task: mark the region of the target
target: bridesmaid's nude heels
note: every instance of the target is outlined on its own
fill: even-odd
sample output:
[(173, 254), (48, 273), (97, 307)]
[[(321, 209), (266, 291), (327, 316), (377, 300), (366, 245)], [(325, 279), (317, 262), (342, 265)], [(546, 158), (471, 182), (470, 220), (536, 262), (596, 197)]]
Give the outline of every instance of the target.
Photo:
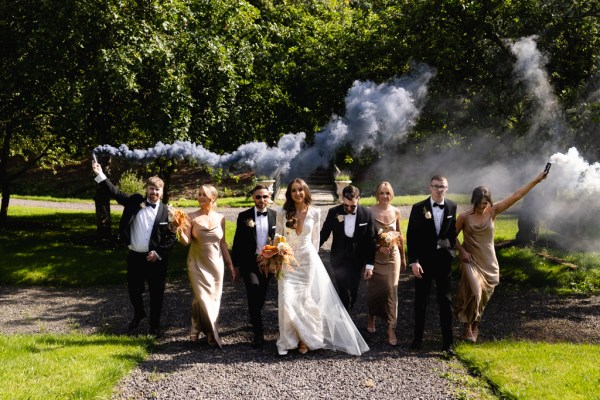
[(375, 321), (375, 317), (373, 316), (369, 316), (368, 319), (367, 331), (370, 333), (374, 333), (376, 332)]
[(397, 344), (397, 337), (396, 337), (394, 329), (390, 328), (388, 328), (388, 343), (392, 346), (396, 346)]
[(190, 335), (190, 341), (194, 343), (197, 342), (198, 342), (199, 338), (199, 334), (197, 333), (193, 333), (191, 334)]
[(466, 342), (475, 343), (476, 341), (476, 337), (473, 332), (471, 328), (471, 324), (469, 323), (465, 323), (464, 326), (463, 338)]
[(308, 349), (305, 343), (301, 341), (298, 344), (298, 352), (303, 355), (307, 353), (308, 351)]

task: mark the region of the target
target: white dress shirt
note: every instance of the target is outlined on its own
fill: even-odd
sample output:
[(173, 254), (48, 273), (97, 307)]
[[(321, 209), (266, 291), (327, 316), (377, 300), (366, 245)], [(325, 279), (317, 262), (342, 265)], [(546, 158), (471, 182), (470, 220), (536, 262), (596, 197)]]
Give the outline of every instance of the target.
[[(256, 242), (257, 245), (256, 250), (256, 254), (260, 254), (263, 248), (267, 244), (268, 238), (268, 233), (269, 229), (268, 222), (268, 215), (264, 216), (258, 216), (257, 212), (260, 211), (254, 206), (255, 216), (255, 220)], [(267, 212), (267, 207), (264, 210), (259, 212)]]
[[(439, 235), (441, 228), (442, 223), (444, 214), (444, 210), (442, 208), (436, 207), (432, 207), (435, 202), (432, 198), (430, 200), (431, 204), (433, 217), (436, 231), (437, 235)], [(441, 201), (443, 202), (437, 204), (444, 205), (445, 205), (445, 201)]]
[(351, 238), (353, 237), (356, 223), (356, 213), (352, 214), (346, 214), (344, 217), (344, 229), (345, 235)]

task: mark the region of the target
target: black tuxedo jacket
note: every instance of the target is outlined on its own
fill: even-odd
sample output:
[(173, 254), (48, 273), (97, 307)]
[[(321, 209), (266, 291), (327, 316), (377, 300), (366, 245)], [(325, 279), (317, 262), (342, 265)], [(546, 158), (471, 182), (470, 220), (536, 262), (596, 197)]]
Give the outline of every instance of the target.
[[(127, 194), (120, 191), (107, 179), (99, 183), (100, 188), (105, 191), (121, 205), (124, 207), (122, 216), (119, 225), (119, 239), (127, 245), (131, 244), (131, 224), (137, 214), (142, 208), (141, 204), (145, 202), (146, 198), (139, 194)], [(156, 217), (150, 238), (149, 249), (150, 251), (154, 250), (164, 262), (167, 259), (169, 252), (177, 240), (176, 235), (169, 229), (168, 220), (168, 208), (160, 201), (158, 208)]]
[[(231, 253), (233, 263), (235, 267), (239, 267), (242, 273), (256, 266), (256, 249), (257, 243), (256, 232), (256, 228), (248, 226), (250, 220), (255, 224), (255, 208), (253, 207), (239, 213)], [(276, 220), (276, 212), (271, 209), (267, 209), (268, 227), (268, 237), (273, 239), (275, 234)]]
[[(437, 251), (438, 239), (448, 239), (452, 250), (455, 246), (456, 236), (456, 203), (447, 199), (443, 200), (445, 204), (443, 218), (439, 236), (436, 232), (430, 198), (426, 199), (413, 205), (412, 207), (407, 230), (407, 240), (408, 262), (410, 264), (418, 261), (421, 263), (431, 260), (441, 253)], [(443, 256), (449, 262), (453, 259), (449, 252), (442, 252)], [(426, 217), (428, 212), (431, 218)]]
[[(354, 231), (354, 235), (352, 239), (354, 256), (357, 262), (361, 267), (367, 264), (373, 264), (375, 252), (375, 235), (373, 219), (370, 209), (360, 205), (356, 209), (356, 222)], [(330, 209), (320, 232), (320, 247), (328, 239), (331, 233), (333, 233), (333, 237), (331, 249), (331, 257), (340, 259), (344, 256), (345, 246), (345, 241), (344, 222), (339, 220), (337, 216), (346, 214), (342, 205), (338, 205)]]

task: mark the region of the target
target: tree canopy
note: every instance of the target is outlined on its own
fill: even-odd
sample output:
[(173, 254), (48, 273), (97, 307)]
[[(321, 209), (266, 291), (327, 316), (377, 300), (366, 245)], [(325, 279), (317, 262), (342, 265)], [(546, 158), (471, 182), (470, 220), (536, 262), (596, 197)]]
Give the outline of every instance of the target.
[(382, 82), (407, 72), (414, 63), (425, 63), (438, 72), (430, 84), (428, 102), (411, 136), (411, 143), (426, 143), (430, 137), (445, 137), (449, 146), (467, 142), (484, 132), (491, 137), (525, 134), (530, 103), (524, 87), (512, 78), (514, 60), (507, 43), (535, 34), (537, 45), (546, 58), (551, 84), (574, 127), (569, 138), (585, 154), (597, 159), (600, 152), (594, 137), (600, 120), (598, 87), (600, 7), (599, 0), (523, 0), (493, 0), (484, 2), (463, 0), (360, 0), (260, 0), (231, 2), (226, 0), (64, 0), (0, 2), (0, 8), (0, 124), (2, 143), (0, 166), (3, 200), (10, 195), (10, 183), (23, 170), (40, 164), (48, 166), (82, 157), (98, 144), (127, 145), (131, 148), (151, 147), (158, 141), (191, 140), (217, 153), (235, 150), (239, 145), (256, 140), (273, 145), (284, 133), (305, 131), (309, 138), (335, 114), (344, 113), (344, 96), (355, 80)]

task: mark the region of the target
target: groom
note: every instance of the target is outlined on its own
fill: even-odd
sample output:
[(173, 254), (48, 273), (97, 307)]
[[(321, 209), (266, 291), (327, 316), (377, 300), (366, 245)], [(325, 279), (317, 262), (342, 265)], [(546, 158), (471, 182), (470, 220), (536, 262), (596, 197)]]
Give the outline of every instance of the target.
[(162, 197), (164, 184), (160, 177), (154, 176), (147, 180), (144, 197), (140, 194), (127, 194), (120, 191), (107, 179), (99, 163), (93, 162), (92, 168), (100, 189), (108, 194), (124, 207), (122, 216), (119, 225), (119, 237), (129, 248), (127, 259), (127, 283), (130, 300), (134, 310), (134, 316), (128, 327), (129, 331), (135, 329), (146, 316), (142, 297), (147, 282), (150, 300), (150, 309), (149, 334), (160, 337), (160, 318), (165, 287), (169, 252), (177, 241), (176, 235), (169, 228), (167, 207), (160, 201)]
[(429, 188), (431, 196), (424, 200), (412, 206), (407, 229), (407, 239), (408, 261), (415, 278), (415, 317), (414, 338), (410, 349), (417, 350), (421, 348), (424, 330), (427, 303), (433, 280), (435, 281), (443, 342), (441, 350), (451, 354), (453, 341), (450, 286), (451, 264), (456, 243), (456, 203), (445, 198), (448, 187), (447, 179), (439, 174), (431, 178)]
[(270, 192), (266, 186), (259, 184), (252, 191), (252, 196), (255, 206), (240, 213), (237, 220), (237, 225), (232, 248), (232, 260), (238, 274), (242, 276), (246, 287), (250, 320), (254, 334), (252, 344), (256, 349), (264, 344), (264, 335), (261, 312), (264, 304), (270, 279), (273, 274), (265, 275), (257, 266), (257, 256), (270, 239), (274, 239), (276, 224), (276, 211), (267, 208), (270, 201)]
[(333, 232), (333, 238), (330, 255), (331, 266), (333, 273), (332, 280), (335, 284), (336, 289), (341, 301), (349, 312), (355, 304), (363, 267), (373, 269), (375, 246), (375, 236), (373, 220), (370, 209), (359, 205), (360, 192), (358, 188), (350, 185), (344, 188), (342, 194), (342, 204), (334, 207), (329, 210), (323, 226), (320, 232), (320, 247)]

